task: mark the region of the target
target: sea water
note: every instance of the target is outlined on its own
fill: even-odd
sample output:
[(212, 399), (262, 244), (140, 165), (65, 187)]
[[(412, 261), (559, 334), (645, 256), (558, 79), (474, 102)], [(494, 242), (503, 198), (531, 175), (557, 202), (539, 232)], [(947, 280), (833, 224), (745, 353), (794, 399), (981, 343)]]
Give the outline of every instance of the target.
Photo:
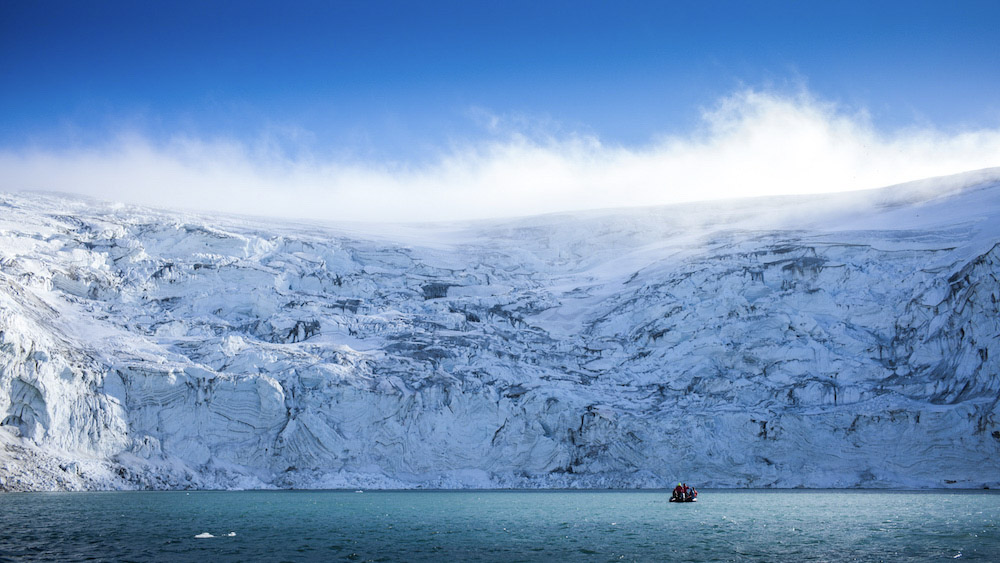
[(1000, 561), (1000, 494), (989, 492), (737, 491), (703, 490), (698, 503), (669, 504), (667, 492), (497, 491), (361, 491), (137, 492), (0, 494), (0, 559), (8, 561), (340, 561), (936, 561), (947, 560)]

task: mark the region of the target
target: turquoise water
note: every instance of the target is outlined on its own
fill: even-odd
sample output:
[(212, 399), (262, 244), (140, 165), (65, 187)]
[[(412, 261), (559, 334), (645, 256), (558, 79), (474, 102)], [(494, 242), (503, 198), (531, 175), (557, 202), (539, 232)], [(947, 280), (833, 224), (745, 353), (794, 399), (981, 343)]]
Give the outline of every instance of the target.
[[(850, 561), (918, 561), (951, 560), (1000, 561), (1000, 493), (979, 492), (703, 491), (698, 503), (672, 504), (665, 492), (487, 491), (389, 491), (360, 493), (339, 491), (151, 492), (0, 494), (0, 559), (8, 561), (341, 561)], [(195, 538), (206, 532), (215, 537)]]

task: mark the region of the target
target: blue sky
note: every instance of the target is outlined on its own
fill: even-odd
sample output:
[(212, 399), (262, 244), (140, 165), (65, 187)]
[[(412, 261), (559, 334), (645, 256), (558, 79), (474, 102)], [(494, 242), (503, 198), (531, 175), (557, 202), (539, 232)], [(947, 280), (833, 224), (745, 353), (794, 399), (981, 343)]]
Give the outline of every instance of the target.
[[(1000, 2), (293, 2), (0, 2), (0, 189), (58, 189), (155, 204), (164, 186), (140, 182), (125, 187), (120, 170), (165, 166), (163, 175), (185, 185), (220, 185), (217, 202), (179, 198), (193, 207), (219, 207), (237, 187), (226, 185), (226, 172), (261, 191), (254, 198), (263, 201), (297, 189), (310, 197), (362, 198), (360, 191), (384, 199), (387, 193), (460, 190), (459, 181), (485, 193), (506, 181), (520, 183), (518, 174), (488, 177), (495, 169), (523, 168), (524, 177), (552, 174), (554, 188), (543, 206), (502, 209), (515, 214), (556, 210), (575, 200), (585, 207), (663, 203), (676, 199), (632, 183), (620, 189), (642, 197), (574, 198), (571, 184), (604, 162), (603, 178), (677, 172), (676, 168), (626, 167), (634, 159), (660, 160), (713, 144), (729, 148), (716, 155), (725, 158), (740, 139), (780, 134), (782, 120), (829, 131), (831, 138), (816, 144), (880, 142), (888, 155), (913, 136), (959, 154), (971, 144), (983, 153), (974, 160), (955, 158), (947, 166), (997, 166), (1000, 158), (990, 144), (1000, 125)], [(121, 183), (115, 190), (78, 180), (82, 170), (104, 184)], [(869, 182), (912, 179), (901, 169), (896, 176), (874, 176)], [(377, 218), (376, 211), (321, 216)], [(486, 216), (486, 211), (465, 209), (454, 216)], [(47, 176), (39, 171), (54, 167), (67, 173)], [(916, 161), (937, 150), (923, 145)], [(684, 190), (698, 185), (698, 178), (685, 178)], [(940, 171), (911, 169), (912, 176)], [(487, 205), (469, 196), (467, 206)], [(212, 159), (192, 163), (198, 153)]]

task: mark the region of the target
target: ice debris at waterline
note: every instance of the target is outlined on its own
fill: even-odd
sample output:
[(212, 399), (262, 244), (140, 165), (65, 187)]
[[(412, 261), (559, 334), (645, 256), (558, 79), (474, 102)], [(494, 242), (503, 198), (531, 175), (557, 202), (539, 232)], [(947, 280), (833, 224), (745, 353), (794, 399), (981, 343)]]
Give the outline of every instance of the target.
[(670, 487), (679, 477), (703, 487), (994, 487), (1000, 484), (1000, 379), (1000, 170), (986, 171), (857, 194), (782, 198), (543, 216), (516, 220), (408, 227), (329, 226), (185, 215), (40, 194), (0, 194), (0, 488), (11, 490), (115, 488)]

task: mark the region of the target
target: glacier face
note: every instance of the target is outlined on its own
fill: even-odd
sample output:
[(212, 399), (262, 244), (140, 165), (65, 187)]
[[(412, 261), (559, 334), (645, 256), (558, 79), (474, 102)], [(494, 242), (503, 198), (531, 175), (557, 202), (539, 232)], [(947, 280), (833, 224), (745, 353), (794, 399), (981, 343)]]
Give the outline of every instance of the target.
[(854, 195), (788, 198), (560, 215), (469, 224), (388, 227), (297, 225), (160, 212), (40, 194), (0, 194), (0, 489), (244, 487), (662, 487), (681, 479), (707, 486), (794, 487), (1000, 487), (1000, 280), (1000, 172), (987, 173)]

